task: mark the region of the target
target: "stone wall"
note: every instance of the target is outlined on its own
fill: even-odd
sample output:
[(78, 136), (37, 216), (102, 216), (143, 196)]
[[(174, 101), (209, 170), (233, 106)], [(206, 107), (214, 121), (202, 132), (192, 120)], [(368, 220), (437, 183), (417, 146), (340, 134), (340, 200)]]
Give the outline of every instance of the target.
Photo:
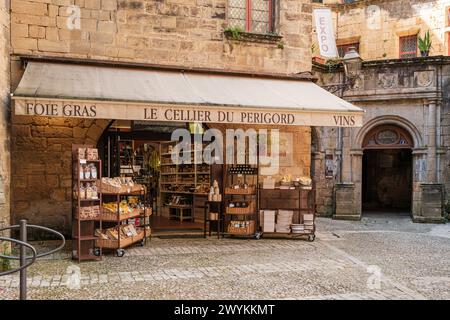
[[(311, 34), (311, 5), (309, 0), (279, 0), (276, 30), (284, 38), (266, 43), (255, 43), (251, 41), (238, 41), (228, 40), (224, 35), (224, 31), (227, 27), (227, 0), (105, 0), (14, 0), (12, 7), (11, 23), (13, 53), (49, 56), (59, 56), (89, 59), (116, 60), (191, 67), (202, 67), (278, 73), (294, 73), (311, 70), (310, 38)], [(81, 11), (80, 28), (71, 19), (71, 4)]]
[(9, 85), (9, 32), (9, 0), (0, 0), (0, 226), (9, 225), (10, 211), (10, 192), (9, 188), (10, 184), (10, 150), (9, 127), (9, 114), (10, 110)]
[(356, 1), (352, 4), (337, 4), (338, 0), (329, 0), (324, 3), (333, 8), (333, 15), (338, 44), (360, 43), (360, 54), (364, 60), (385, 59), (394, 59), (399, 58), (399, 37), (419, 34), (423, 36), (426, 31), (430, 30), (432, 44), (431, 55), (448, 55), (449, 49), (448, 16), (449, 2), (444, 0), (378, 0)]

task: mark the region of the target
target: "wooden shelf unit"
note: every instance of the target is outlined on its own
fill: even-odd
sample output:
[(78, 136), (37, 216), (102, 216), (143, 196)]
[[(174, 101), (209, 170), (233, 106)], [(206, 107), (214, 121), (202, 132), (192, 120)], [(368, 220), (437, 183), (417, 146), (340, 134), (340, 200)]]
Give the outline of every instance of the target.
[[(72, 258), (80, 262), (87, 260), (102, 260), (102, 248), (96, 248), (95, 243), (96, 238), (95, 233), (96, 228), (102, 228), (101, 211), (101, 207), (102, 195), (100, 182), (102, 177), (102, 164), (101, 160), (88, 160), (79, 157), (79, 149), (94, 148), (90, 145), (72, 145), (72, 170), (73, 182), (72, 195), (73, 199), (72, 204)], [(96, 183), (98, 199), (81, 199), (80, 194), (81, 187), (92, 183)], [(80, 170), (83, 165), (92, 165), (96, 166), (98, 176), (94, 179), (88, 179), (80, 178)], [(81, 218), (81, 211), (83, 207), (91, 207), (93, 206), (98, 207), (98, 217), (88, 218)]]

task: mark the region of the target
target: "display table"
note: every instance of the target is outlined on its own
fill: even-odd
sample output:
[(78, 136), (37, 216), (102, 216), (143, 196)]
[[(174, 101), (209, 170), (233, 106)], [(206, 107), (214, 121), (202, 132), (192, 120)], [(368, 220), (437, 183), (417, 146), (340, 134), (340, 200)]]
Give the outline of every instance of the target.
[(193, 213), (193, 209), (192, 205), (168, 205), (169, 211), (169, 218), (172, 219), (176, 219), (181, 221), (188, 220), (194, 221)]
[[(207, 226), (208, 224), (209, 233), (210, 237), (212, 232), (211, 228), (211, 224), (215, 222), (217, 226), (217, 238), (220, 239), (221, 230), (222, 212), (222, 202), (220, 201), (206, 201), (205, 203), (204, 218), (204, 238), (206, 238)], [(210, 213), (218, 213), (218, 215), (217, 219), (211, 219), (210, 217)]]

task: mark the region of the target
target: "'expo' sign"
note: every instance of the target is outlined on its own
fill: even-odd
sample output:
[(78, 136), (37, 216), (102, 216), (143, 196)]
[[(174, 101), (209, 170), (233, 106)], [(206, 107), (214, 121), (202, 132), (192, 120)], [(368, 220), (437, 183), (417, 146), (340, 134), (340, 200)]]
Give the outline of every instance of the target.
[(338, 56), (335, 37), (334, 34), (332, 17), (331, 16), (331, 9), (315, 9), (314, 14), (316, 29), (320, 51), (321, 56), (329, 58), (333, 58)]

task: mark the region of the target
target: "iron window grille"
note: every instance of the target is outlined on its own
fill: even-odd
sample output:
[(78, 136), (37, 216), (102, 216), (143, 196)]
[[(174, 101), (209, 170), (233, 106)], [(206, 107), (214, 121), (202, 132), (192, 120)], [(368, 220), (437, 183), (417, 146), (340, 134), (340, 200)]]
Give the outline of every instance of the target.
[(401, 58), (412, 58), (417, 57), (417, 35), (401, 37), (399, 37), (399, 51), (400, 49), (399, 56)]
[(275, 0), (228, 0), (228, 25), (232, 28), (239, 28), (246, 32), (267, 34), (268, 33), (274, 33)]

